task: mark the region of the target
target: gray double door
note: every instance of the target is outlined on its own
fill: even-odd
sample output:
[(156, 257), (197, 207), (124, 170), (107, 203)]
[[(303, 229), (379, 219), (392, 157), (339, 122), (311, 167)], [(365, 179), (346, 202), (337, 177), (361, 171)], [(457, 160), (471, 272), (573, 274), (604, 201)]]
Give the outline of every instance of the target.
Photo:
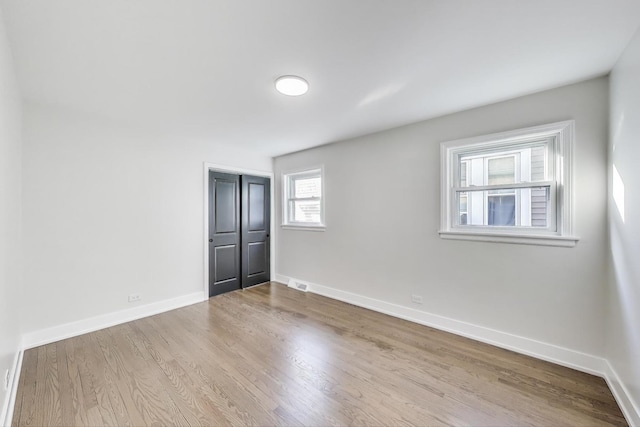
[(222, 173), (209, 171), (209, 297), (223, 293), (259, 284), (270, 280), (270, 178)]

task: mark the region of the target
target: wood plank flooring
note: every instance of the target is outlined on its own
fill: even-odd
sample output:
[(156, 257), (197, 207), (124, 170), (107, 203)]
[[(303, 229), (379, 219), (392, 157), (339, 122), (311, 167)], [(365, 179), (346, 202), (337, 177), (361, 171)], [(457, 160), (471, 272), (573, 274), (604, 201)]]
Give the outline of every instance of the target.
[(215, 297), (202, 303), (25, 351), (13, 422), (14, 426), (132, 425), (317, 425), (403, 425), (432, 426), (455, 425), (619, 426), (627, 424), (603, 379), (505, 350), (273, 283)]

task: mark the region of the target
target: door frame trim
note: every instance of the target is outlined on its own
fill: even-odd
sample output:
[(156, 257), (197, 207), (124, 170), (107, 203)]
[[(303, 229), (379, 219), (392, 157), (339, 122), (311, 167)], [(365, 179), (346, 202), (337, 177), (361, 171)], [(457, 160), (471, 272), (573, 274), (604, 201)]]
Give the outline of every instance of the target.
[(209, 205), (208, 201), (209, 185), (209, 171), (242, 175), (251, 175), (255, 176), (266, 177), (270, 179), (270, 189), (271, 193), (270, 210), (271, 211), (270, 220), (270, 280), (275, 280), (275, 267), (276, 263), (275, 248), (276, 239), (275, 232), (275, 186), (274, 173), (268, 171), (248, 169), (227, 165), (223, 165), (206, 162), (203, 163), (204, 189), (204, 204), (204, 220), (203, 247), (204, 281), (203, 288), (206, 301), (209, 294), (209, 215)]

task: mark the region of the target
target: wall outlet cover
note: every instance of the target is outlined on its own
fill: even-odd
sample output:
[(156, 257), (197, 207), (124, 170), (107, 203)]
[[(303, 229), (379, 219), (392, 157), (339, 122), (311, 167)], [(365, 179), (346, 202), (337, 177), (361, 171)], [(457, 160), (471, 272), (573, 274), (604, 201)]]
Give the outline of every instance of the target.
[(411, 301), (414, 303), (418, 304), (422, 304), (423, 302), (423, 297), (419, 295), (411, 295)]
[(141, 295), (137, 293), (133, 294), (130, 294), (128, 297), (128, 302), (136, 302), (141, 300)]

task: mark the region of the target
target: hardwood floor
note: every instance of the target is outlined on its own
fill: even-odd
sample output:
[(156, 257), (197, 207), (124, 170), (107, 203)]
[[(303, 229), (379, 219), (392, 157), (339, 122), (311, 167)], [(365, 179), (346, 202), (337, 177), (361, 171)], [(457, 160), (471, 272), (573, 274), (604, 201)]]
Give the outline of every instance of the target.
[(590, 426), (627, 425), (605, 382), (600, 378), (402, 320), (273, 283), (214, 297), (210, 301), (29, 350), (25, 352), (13, 422), (15, 426), (82, 425), (381, 425), (488, 425)]

